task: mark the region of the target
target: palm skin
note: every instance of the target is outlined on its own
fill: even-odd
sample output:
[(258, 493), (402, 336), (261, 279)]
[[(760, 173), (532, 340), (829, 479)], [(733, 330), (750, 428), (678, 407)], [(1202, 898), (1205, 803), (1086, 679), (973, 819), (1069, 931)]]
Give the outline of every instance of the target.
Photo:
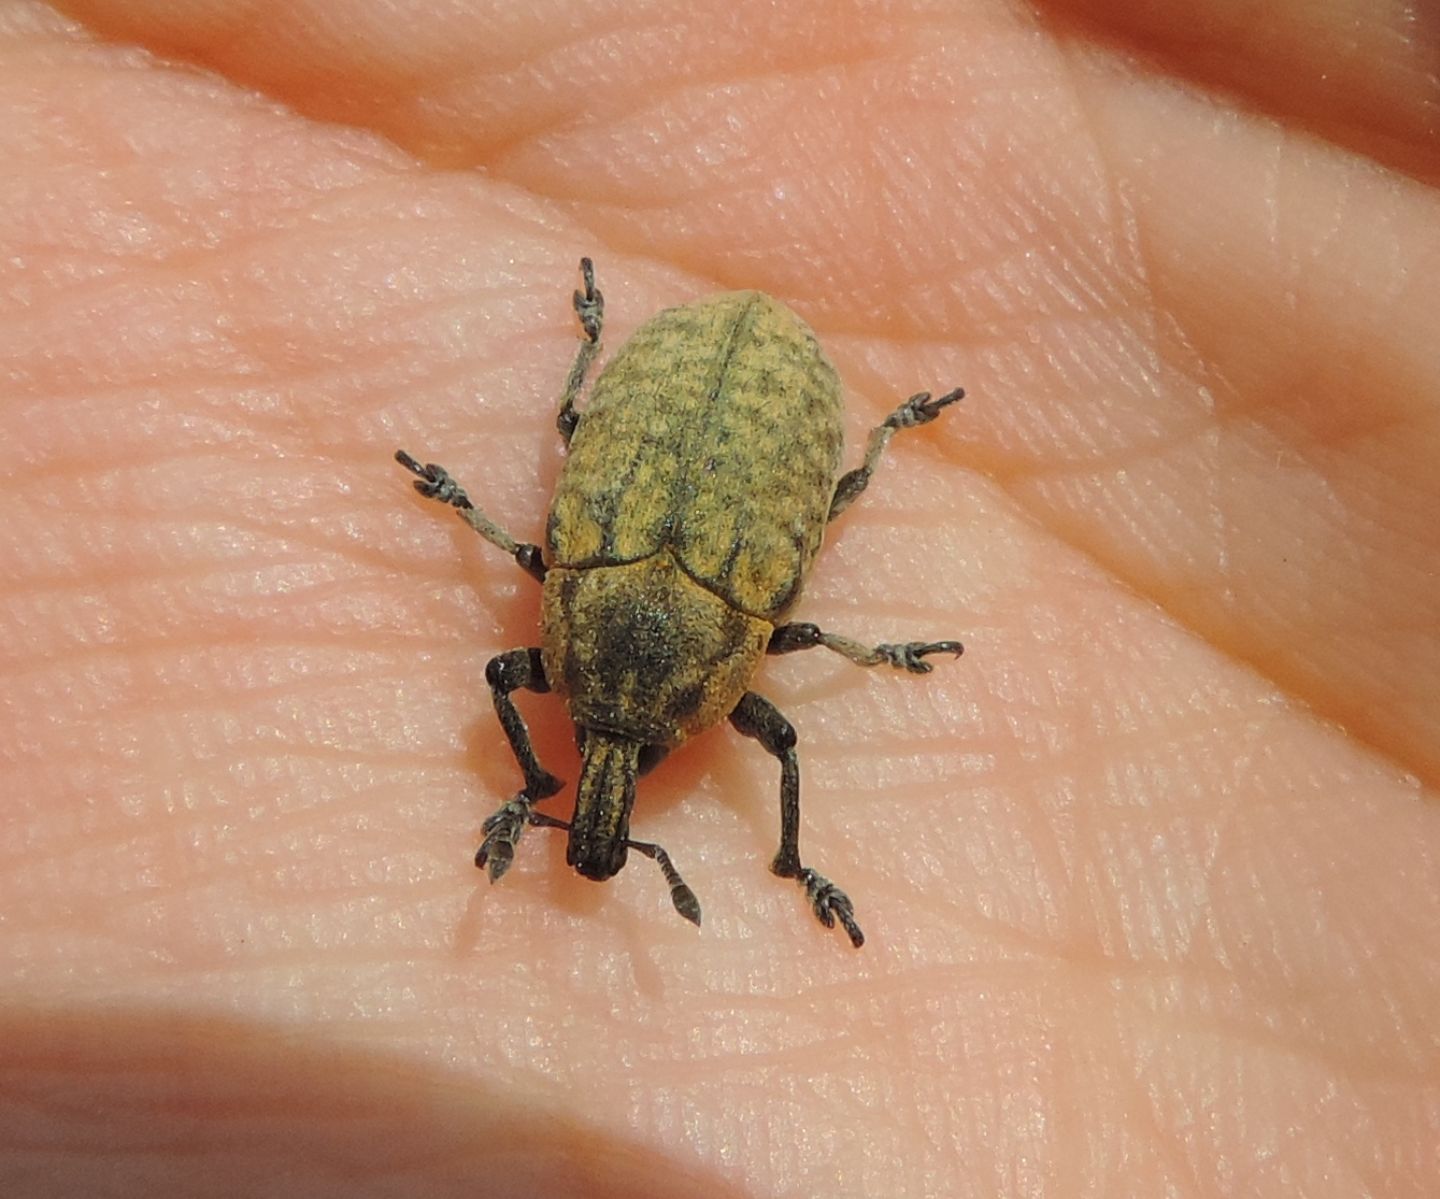
[[(8, 458), (0, 672), (0, 954), (5, 982), (0, 1188), (6, 1195), (938, 1195), (1427, 1196), (1440, 1172), (1440, 815), (1437, 417), (1440, 218), (1433, 11), (1173, 4), (653, 6), (69, 3), (68, 18), (19, 0), (0, 5), (0, 374)], [(600, 263), (612, 344), (659, 307), (724, 287), (762, 287), (813, 323), (849, 385), (852, 466), (864, 431), (911, 392), (963, 383), (970, 396), (937, 424), (898, 439), (867, 494), (840, 519), (796, 617), (870, 642), (960, 637), (968, 653), (922, 679), (868, 672), (816, 652), (770, 662), (758, 683), (800, 731), (804, 852), (852, 895), (869, 940), (862, 952), (815, 925), (794, 885), (767, 873), (778, 824), (774, 760), (720, 728), (643, 780), (634, 831), (667, 847), (706, 907), (701, 933), (673, 915), (659, 873), (641, 860), (601, 887), (564, 869), (562, 837), (532, 830), (496, 888), (470, 865), (482, 820), (518, 783), (483, 685), (489, 656), (536, 639), (534, 581), (404, 486), (396, 445), (442, 462), (517, 536), (534, 538), (561, 458), (553, 410), (575, 342), (569, 292), (581, 252)], [(524, 701), (543, 762), (573, 782), (576, 762), (558, 702)]]

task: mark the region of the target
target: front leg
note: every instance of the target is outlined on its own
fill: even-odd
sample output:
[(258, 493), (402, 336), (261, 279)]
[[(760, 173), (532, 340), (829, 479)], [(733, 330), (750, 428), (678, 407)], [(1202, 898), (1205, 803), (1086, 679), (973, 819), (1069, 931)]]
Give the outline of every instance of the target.
[(767, 653), (777, 655), (820, 646), (840, 654), (856, 664), (867, 667), (885, 664), (917, 674), (929, 673), (933, 669), (932, 664), (924, 660), (927, 656), (939, 653), (951, 653), (958, 657), (964, 650), (959, 641), (884, 643), (870, 647), (846, 637), (825, 632), (810, 622), (797, 622), (779, 626), (774, 630), (767, 647)]
[(462, 518), (482, 537), (514, 558), (517, 563), (537, 580), (543, 582), (546, 572), (540, 547), (534, 544), (517, 542), (508, 532), (492, 521), (471, 501), (466, 492), (443, 467), (436, 464), (422, 464), (403, 450), (396, 450), (394, 459), (417, 477), (414, 482), (415, 489), (423, 496), (454, 507)]
[(510, 698), (513, 691), (521, 688), (544, 694), (551, 689), (544, 673), (540, 649), (530, 648), (510, 651), (496, 656), (487, 664), (486, 677), (498, 717), (524, 777), (524, 789), (486, 820), (483, 829), (485, 837), (475, 857), (476, 867), (487, 868), (492, 882), (497, 881), (511, 865), (516, 847), (526, 824), (535, 822), (531, 819), (533, 803), (556, 794), (564, 784), (541, 766), (535, 754), (526, 724)]
[(777, 876), (799, 880), (816, 916), (829, 929), (839, 920), (857, 949), (864, 944), (864, 936), (854, 918), (852, 902), (846, 894), (822, 875), (801, 863), (798, 847), (799, 819), (799, 775), (795, 729), (770, 701), (747, 691), (729, 717), (733, 727), (743, 735), (754, 738), (781, 763), (781, 841), (771, 869)]

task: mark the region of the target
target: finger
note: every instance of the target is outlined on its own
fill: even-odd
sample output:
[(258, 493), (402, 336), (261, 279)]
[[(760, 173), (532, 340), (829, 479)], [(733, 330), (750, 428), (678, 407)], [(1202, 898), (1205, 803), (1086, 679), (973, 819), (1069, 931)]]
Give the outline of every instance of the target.
[(1091, 23), (1152, 54), (1159, 53), (1172, 73), (1238, 94), (1289, 123), (1307, 126), (1332, 141), (1414, 174), (1432, 177), (1440, 170), (1440, 140), (1437, 136), (1435, 66), (1440, 49), (1440, 17), (1434, 7), (1389, 0), (1282, 0), (1259, 6), (1247, 0), (1147, 0), (1047, 0), (1050, 10)]

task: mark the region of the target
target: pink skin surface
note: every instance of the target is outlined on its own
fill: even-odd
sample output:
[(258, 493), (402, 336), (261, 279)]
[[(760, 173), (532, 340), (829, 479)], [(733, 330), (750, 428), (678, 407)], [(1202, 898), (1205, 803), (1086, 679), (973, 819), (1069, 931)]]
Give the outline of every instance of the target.
[[(968, 3), (315, 0), (0, 0), (0, 545), (0, 1195), (32, 1196), (585, 1197), (1433, 1197), (1440, 1174), (1440, 133), (1440, 16), (1402, 0)], [(569, 296), (580, 254), (596, 257), (613, 346), (658, 307), (726, 287), (767, 289), (810, 319), (848, 382), (850, 448), (908, 392), (964, 384), (970, 396), (935, 425), (899, 436), (872, 489), (839, 523), (796, 617), (866, 640), (960, 637), (968, 652), (922, 679), (856, 668), (821, 650), (769, 662), (758, 684), (800, 731), (804, 855), (849, 891), (870, 941), (858, 954), (766, 869), (778, 834), (776, 763), (726, 728), (705, 735), (644, 780), (633, 831), (674, 854), (707, 914), (699, 933), (671, 912), (658, 870), (641, 858), (603, 887), (565, 870), (562, 836), (534, 829), (496, 888), (470, 864), (483, 818), (519, 785), (483, 682), (490, 655), (535, 640), (539, 589), (511, 563), (409, 487), (393, 449), (445, 464), (517, 536), (536, 540), (561, 455), (553, 408), (576, 341)], [(573, 784), (577, 759), (558, 703), (523, 698), (544, 761)]]

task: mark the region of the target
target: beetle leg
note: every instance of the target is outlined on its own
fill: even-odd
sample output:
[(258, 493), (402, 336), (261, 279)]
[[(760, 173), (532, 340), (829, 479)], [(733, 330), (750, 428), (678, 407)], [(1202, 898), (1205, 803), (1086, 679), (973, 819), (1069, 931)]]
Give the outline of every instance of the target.
[(394, 459), (417, 477), (413, 485), (422, 496), (453, 506), (461, 517), (483, 538), (514, 558), (519, 565), (536, 579), (543, 582), (546, 572), (540, 547), (534, 544), (517, 542), (508, 532), (492, 521), (474, 505), (465, 491), (444, 468), (436, 464), (422, 464), (403, 450), (396, 450)]
[(799, 821), (799, 773), (795, 729), (773, 704), (752, 692), (746, 692), (729, 717), (734, 728), (743, 735), (756, 739), (767, 752), (779, 759), (781, 766), (781, 842), (771, 866), (772, 872), (781, 877), (796, 879), (805, 889), (807, 898), (817, 918), (828, 928), (833, 928), (838, 919), (857, 949), (864, 943), (864, 936), (854, 918), (852, 902), (846, 894), (821, 874), (801, 864), (798, 847)]
[(595, 286), (593, 264), (587, 256), (580, 260), (583, 290), (576, 290), (573, 295), (573, 305), (582, 328), (583, 338), (567, 379), (556, 421), (559, 432), (568, 446), (580, 418), (575, 408), (589, 368), (599, 351), (604, 311), (603, 293)]
[(538, 762), (531, 743), (527, 727), (510, 697), (511, 693), (521, 688), (538, 693), (548, 693), (550, 687), (544, 673), (541, 652), (537, 647), (507, 651), (492, 658), (486, 666), (486, 675), (498, 717), (525, 779), (524, 795), (533, 802), (555, 795), (563, 786), (563, 782), (544, 769)]
[(934, 667), (923, 658), (936, 653), (951, 653), (958, 657), (964, 650), (959, 641), (884, 643), (870, 648), (847, 637), (825, 632), (810, 622), (796, 622), (776, 627), (767, 646), (767, 652), (776, 655), (821, 646), (840, 654), (856, 664), (867, 667), (884, 664), (916, 674), (929, 673)]
[(487, 818), (482, 827), (484, 837), (475, 857), (476, 868), (487, 869), (491, 883), (497, 882), (508, 870), (513, 861), (515, 851), (525, 826), (536, 814), (532, 811), (530, 799), (522, 791), (504, 804)]
[(912, 396), (870, 433), (862, 465), (842, 476), (835, 487), (827, 520), (832, 520), (855, 500), (867, 487), (871, 476), (890, 440), (897, 431), (929, 423), (937, 418), (943, 408), (963, 398), (965, 393), (962, 388), (957, 388), (933, 400), (930, 392), (922, 392)]
[(544, 673), (540, 650), (530, 648), (513, 650), (496, 656), (487, 664), (486, 675), (497, 715), (525, 779), (524, 789), (488, 818), (483, 827), (485, 837), (476, 855), (476, 866), (488, 869), (493, 883), (508, 869), (525, 824), (535, 823), (531, 809), (534, 803), (557, 793), (564, 784), (541, 766), (534, 752), (527, 726), (510, 697), (512, 692), (521, 688), (544, 694), (551, 689)]

